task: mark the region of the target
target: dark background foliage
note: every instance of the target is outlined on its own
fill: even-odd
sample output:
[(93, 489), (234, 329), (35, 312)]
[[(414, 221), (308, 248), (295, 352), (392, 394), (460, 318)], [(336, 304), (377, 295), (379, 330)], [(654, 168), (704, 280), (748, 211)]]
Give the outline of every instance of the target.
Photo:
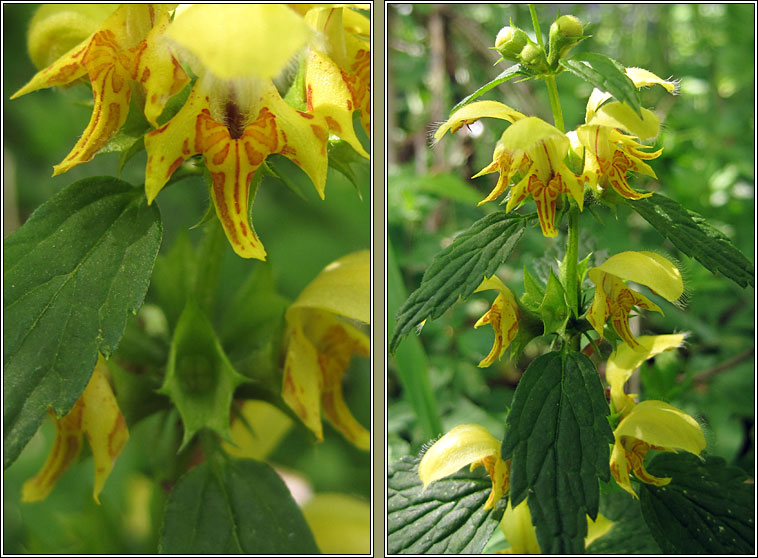
[[(559, 13), (576, 15), (585, 25), (585, 33), (592, 36), (571, 52), (602, 52), (626, 66), (638, 66), (681, 82), (678, 96), (670, 96), (660, 86), (642, 90), (642, 105), (654, 109), (664, 124), (655, 145), (665, 147), (662, 155), (651, 163), (659, 179), (635, 176), (635, 188), (659, 192), (705, 216), (755, 262), (754, 151), (754, 5), (578, 5), (562, 4)], [(475, 206), (493, 188), (497, 174), (469, 179), (491, 161), (495, 142), (508, 123), (487, 118), (433, 146), (429, 139), (436, 126), (447, 119), (451, 106), (508, 67), (491, 48), (498, 30), (511, 21), (534, 36), (528, 5), (405, 5), (388, 7), (389, 244), (403, 288), (388, 292), (390, 314), (418, 284), (434, 255), (481, 216), (499, 207), (493, 203)], [(689, 331), (685, 348), (664, 354), (642, 368), (642, 381), (633, 378), (630, 391), (645, 398), (666, 400), (697, 417), (706, 432), (709, 453), (720, 455), (752, 474), (754, 455), (754, 288), (743, 289), (682, 254), (632, 211), (619, 207), (616, 215), (597, 205), (598, 222), (586, 211), (581, 215), (580, 259), (592, 251), (598, 263), (623, 250), (654, 250), (677, 260), (684, 274), (687, 296), (682, 309), (661, 301), (665, 316), (644, 312), (636, 327), (642, 335)], [(483, 423), (497, 438), (503, 435), (504, 416), (519, 378), (529, 361), (545, 350), (549, 339), (532, 342), (517, 363), (505, 358), (485, 370), (475, 367), (491, 348), (492, 331), (489, 327), (473, 330), (473, 325), (492, 303), (492, 291), (457, 304), (440, 319), (426, 322), (420, 335), (422, 349), (390, 359), (388, 375), (389, 461), (414, 453), (437, 432), (425, 425), (435, 422), (416, 415), (408, 383), (429, 381), (444, 432), (459, 423)], [(554, 239), (543, 239), (538, 227), (528, 231), (498, 274), (518, 297), (523, 291), (523, 269), (544, 280), (549, 266), (562, 257), (565, 233)], [(552, 122), (546, 89), (539, 80), (521, 83), (507, 82), (483, 96)], [(564, 71), (557, 79), (567, 130), (582, 124), (591, 87)], [(544, 38), (560, 6), (541, 4), (536, 6)], [(403, 344), (417, 343), (413, 333)]]

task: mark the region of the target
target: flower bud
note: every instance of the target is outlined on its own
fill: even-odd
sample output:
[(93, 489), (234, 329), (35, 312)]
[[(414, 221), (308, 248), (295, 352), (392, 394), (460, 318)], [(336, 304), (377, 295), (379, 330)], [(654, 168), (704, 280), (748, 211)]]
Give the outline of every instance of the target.
[(85, 4), (45, 4), (38, 9), (31, 21), (27, 36), (27, 45), (30, 57), (35, 66), (40, 69), (46, 67), (92, 34), (97, 31), (101, 24), (119, 5)]
[(548, 68), (547, 61), (543, 50), (536, 45), (530, 42), (525, 45), (520, 54), (521, 61), (524, 66), (539, 73), (547, 72)]
[(560, 58), (564, 57), (572, 47), (576, 45), (582, 39), (583, 33), (583, 27), (579, 19), (571, 15), (564, 15), (555, 20), (550, 28), (549, 41), (549, 50), (548, 61), (550, 66), (554, 66)]
[(504, 58), (512, 60), (517, 60), (523, 48), (529, 41), (527, 34), (519, 28), (510, 26), (505, 26), (499, 32), (496, 38), (495, 48)]

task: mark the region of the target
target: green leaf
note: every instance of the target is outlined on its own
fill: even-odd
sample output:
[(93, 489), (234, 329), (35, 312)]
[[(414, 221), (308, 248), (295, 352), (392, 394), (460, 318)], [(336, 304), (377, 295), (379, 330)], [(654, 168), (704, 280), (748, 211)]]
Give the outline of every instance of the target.
[(356, 190), (360, 199), (363, 199), (360, 187), (367, 184), (362, 177), (353, 170), (352, 164), (363, 164), (368, 168), (369, 161), (356, 152), (350, 144), (342, 140), (337, 141), (328, 141), (328, 165), (346, 177)]
[(754, 554), (755, 520), (754, 489), (746, 474), (740, 469), (726, 465), (722, 458), (708, 456), (704, 461), (689, 452), (675, 453), (663, 453), (656, 456), (647, 468), (650, 474), (659, 477), (671, 477), (672, 481), (668, 485), (660, 487), (646, 484), (641, 484), (640, 497), (643, 515), (653, 536), (665, 553), (694, 554)]
[(616, 555), (644, 554), (659, 555), (662, 551), (653, 538), (642, 515), (639, 501), (613, 483), (601, 485), (600, 514), (614, 522), (613, 526), (606, 534), (592, 542), (586, 549), (587, 554)]
[(560, 65), (598, 89), (607, 92), (620, 101), (630, 106), (642, 118), (638, 91), (631, 79), (626, 75), (624, 66), (604, 55), (596, 53), (583, 53), (568, 59), (559, 60)]
[(545, 290), (529, 272), (524, 265), (524, 281), (525, 291), (520, 300), (528, 309), (534, 312), (537, 312), (545, 296)]
[(314, 188), (313, 183), (306, 173), (286, 157), (278, 154), (272, 154), (267, 157), (266, 162), (261, 168), (264, 172), (272, 175), (280, 180), (288, 188), (295, 194), (302, 199), (306, 200), (305, 191)]
[(203, 463), (181, 477), (169, 497), (159, 542), (159, 552), (163, 554), (208, 554), (212, 555), (235, 554), (315, 554), (319, 552), (312, 534), (300, 510), (283, 481), (269, 465), (251, 460), (230, 459), (224, 462)]
[(226, 439), (230, 439), (229, 428), (230, 405), (235, 388), (247, 380), (233, 368), (216, 336), (212, 326), (193, 298), (190, 298), (178, 321), (173, 339), (164, 383), (159, 392), (169, 396), (179, 410), (185, 429), (182, 445), (186, 445), (195, 433), (201, 428), (206, 427), (215, 431)]
[(390, 352), (394, 353), (401, 339), (415, 327), (426, 319), (439, 317), (460, 298), (466, 299), (479, 286), (485, 277), (493, 275), (498, 267), (504, 262), (524, 232), (527, 219), (516, 213), (495, 212), (477, 221), (466, 231), (458, 236), (451, 245), (438, 254), (424, 275), (420, 287), (410, 295), (398, 312), (396, 318), (397, 322), (390, 344)]
[(551, 268), (549, 273), (548, 280), (544, 296), (538, 310), (544, 324), (544, 334), (555, 333), (563, 334), (569, 317), (569, 311), (565, 299), (565, 295), (563, 287)]
[(687, 210), (675, 201), (662, 195), (656, 193), (649, 197), (634, 201), (625, 199), (624, 202), (646, 220), (660, 233), (667, 238), (682, 252), (697, 259), (702, 265), (714, 273), (720, 273), (741, 286), (754, 286), (754, 266), (734, 245), (728, 237), (706, 222), (704, 218), (698, 214)]
[(151, 296), (155, 296), (167, 319), (172, 331), (175, 327), (188, 298), (193, 291), (197, 274), (197, 265), (195, 251), (186, 230), (181, 230), (177, 235), (173, 244), (167, 254), (158, 256), (150, 286)]
[(528, 495), (528, 502), (541, 550), (547, 554), (570, 554), (583, 553), (587, 529), (586, 514), (594, 519), (598, 511), (599, 494), (598, 479), (606, 481), (610, 478), (609, 464), (610, 448), (613, 437), (607, 418), (609, 410), (597, 372), (591, 361), (580, 352), (552, 352), (536, 358), (527, 369), (518, 385), (506, 423), (506, 432), (501, 451), (503, 459), (512, 459), (510, 495), (514, 507)]
[(108, 357), (120, 342), (128, 312), (135, 312), (142, 304), (162, 235), (160, 215), (156, 206), (148, 207), (141, 189), (111, 177), (96, 177), (78, 181), (65, 188), (37, 209), (23, 226), (4, 241), (4, 421), (5, 467), (13, 462), (39, 426), (51, 406), (59, 418), (69, 411), (86, 386), (96, 363), (98, 352)]
[(499, 74), (498, 76), (469, 95), (454, 106), (450, 112), (451, 116), (455, 111), (472, 102), (485, 93), (497, 86), (509, 80), (518, 75), (525, 75), (520, 64), (516, 64), (508, 68)]
[(503, 515), (506, 499), (501, 499), (491, 511), (483, 509), (492, 487), (489, 477), (481, 467), (472, 472), (464, 469), (450, 476), (432, 483), (424, 490), (417, 472), (419, 458), (405, 457), (390, 465), (387, 478), (388, 494), (387, 506), (388, 554), (475, 554), (481, 552)]

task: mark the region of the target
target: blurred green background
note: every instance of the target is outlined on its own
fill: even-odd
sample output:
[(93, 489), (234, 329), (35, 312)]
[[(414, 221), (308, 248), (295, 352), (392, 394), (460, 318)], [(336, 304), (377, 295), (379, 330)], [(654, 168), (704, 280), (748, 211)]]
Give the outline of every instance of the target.
[[(77, 553), (154, 553), (167, 491), (162, 476), (175, 455), (177, 417), (163, 412), (130, 427), (130, 439), (100, 497), (103, 505), (97, 506), (92, 499), (92, 460), (87, 449), (64, 475), (45, 502), (20, 504), (21, 484), (40, 470), (54, 439), (54, 425), (48, 420), (18, 459), (4, 474), (4, 553)], [(68, 184), (85, 177), (117, 174), (118, 154), (104, 154), (57, 177), (51, 178), (53, 167), (65, 157), (87, 125), (91, 111), (92, 91), (82, 83), (66, 89), (46, 89), (9, 101), (10, 97), (37, 72), (27, 55), (25, 34), (36, 5), (3, 4), (4, 214), (4, 237), (19, 227), (39, 205)], [(265, 179), (254, 202), (254, 225), (266, 248), (278, 294), (291, 301), (330, 262), (350, 252), (370, 248), (370, 177), (368, 163), (353, 165), (361, 192), (340, 174), (329, 169), (325, 200), (321, 201), (313, 188), (299, 194)], [(339, 434), (325, 424), (325, 442), (315, 445), (312, 435), (301, 426), (291, 430), (270, 460), (302, 476), (314, 491), (350, 493), (368, 502), (370, 497), (370, 455), (347, 444)], [(161, 254), (165, 254), (178, 234), (200, 221), (209, 205), (209, 192), (202, 179), (193, 177), (166, 188), (157, 199), (165, 228)], [(370, 425), (370, 367), (368, 359), (354, 359), (344, 384), (349, 405), (362, 425)], [(240, 259), (226, 243), (217, 298), (220, 308), (227, 307), (246, 278), (263, 263)], [(126, 164), (120, 178), (137, 185), (144, 182), (145, 155), (144, 151)], [(187, 231), (196, 246), (203, 237), (202, 227)]]
[[(430, 136), (458, 101), (494, 78), (512, 63), (494, 64), (500, 56), (491, 48), (499, 29), (511, 21), (535, 38), (527, 5), (402, 5), (388, 7), (388, 206), (389, 254), (388, 305), (390, 335), (395, 311), (410, 292), (417, 288), (434, 255), (450, 243), (453, 237), (499, 205), (475, 206), (493, 188), (498, 174), (469, 178), (490, 163), (495, 144), (508, 123), (486, 118), (432, 146)], [(666, 149), (651, 164), (659, 179), (636, 176), (631, 183), (640, 190), (658, 191), (703, 216), (728, 236), (751, 261), (755, 262), (754, 141), (754, 5), (685, 5), (561, 4), (561, 13), (578, 16), (591, 38), (578, 45), (570, 54), (592, 51), (605, 54), (625, 65), (644, 67), (662, 77), (680, 80), (680, 93), (673, 97), (657, 86), (641, 91), (643, 106), (655, 109), (663, 124), (656, 144)], [(680, 309), (662, 300), (665, 316), (646, 311), (638, 324), (642, 335), (689, 331), (685, 348), (665, 354), (643, 367), (642, 387), (634, 380), (629, 390), (649, 399), (664, 399), (696, 416), (706, 431), (709, 453), (722, 456), (752, 474), (754, 469), (754, 291), (715, 275), (678, 251), (629, 208), (620, 207), (616, 216), (602, 207), (597, 209), (602, 225), (586, 211), (580, 217), (580, 259), (592, 251), (599, 264), (609, 255), (626, 250), (654, 250), (677, 259), (685, 278), (688, 304)], [(481, 370), (476, 365), (490, 350), (493, 334), (489, 326), (474, 330), (472, 325), (489, 307), (494, 296), (490, 290), (455, 305), (442, 318), (426, 322), (420, 335), (409, 335), (388, 365), (388, 437), (390, 462), (405, 454), (415, 455), (426, 441), (460, 423), (480, 423), (502, 438), (505, 413), (520, 375), (531, 360), (547, 349), (545, 340), (532, 342), (516, 364), (506, 358)], [(543, 238), (538, 227), (529, 229), (498, 274), (518, 297), (523, 293), (523, 267), (544, 280), (548, 266), (563, 256), (566, 225), (556, 239)], [(524, 113), (553, 122), (546, 89), (541, 81), (513, 82), (496, 87), (481, 98), (501, 101)], [(570, 131), (582, 123), (590, 86), (564, 71), (557, 80), (566, 126)], [(539, 3), (536, 8), (545, 42), (559, 7)], [(423, 398), (425, 383), (433, 397)], [(529, 201), (525, 211), (535, 211)]]

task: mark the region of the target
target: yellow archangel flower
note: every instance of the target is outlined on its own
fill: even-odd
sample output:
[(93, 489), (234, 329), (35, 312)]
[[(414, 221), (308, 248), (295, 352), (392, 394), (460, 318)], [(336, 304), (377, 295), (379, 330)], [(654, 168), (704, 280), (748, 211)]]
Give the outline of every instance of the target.
[(486, 428), (475, 424), (464, 424), (455, 427), (434, 443), (425, 453), (418, 466), (418, 473), (425, 489), (432, 482), (453, 474), (464, 466), (469, 465), (471, 471), (483, 464), (492, 481), (492, 490), (483, 509), (491, 509), (509, 489), (510, 467), (510, 460), (504, 461), (500, 455), (501, 443), (492, 436)]
[[(650, 196), (650, 193), (639, 193), (630, 187), (626, 178), (627, 171), (639, 172), (656, 179), (655, 171), (643, 161), (653, 159), (661, 155), (662, 149), (651, 152), (641, 150), (646, 147), (633, 138), (644, 140), (657, 136), (659, 129), (659, 120), (653, 112), (641, 107), (641, 117), (630, 106), (620, 102), (606, 102), (612, 96), (595, 88), (590, 96), (586, 109), (586, 123), (569, 135), (572, 141), (572, 147), (580, 154), (585, 149), (585, 166), (583, 177), (596, 192), (600, 193), (609, 185), (622, 197), (635, 200)], [(655, 84), (660, 84), (670, 92), (674, 92), (676, 86), (674, 82), (663, 80), (646, 70), (638, 68), (627, 68), (626, 73), (638, 88)]]
[(282, 5), (194, 5), (178, 14), (166, 33), (192, 65), (199, 77), (185, 104), (171, 120), (145, 137), (145, 144), (148, 156), (145, 186), (148, 203), (152, 201), (183, 162), (194, 155), (203, 154), (211, 179), (211, 196), (225, 233), (235, 252), (242, 257), (265, 259), (266, 252), (250, 223), (248, 209), (251, 180), (268, 155), (274, 153), (283, 155), (304, 169), (323, 199), (326, 177), (328, 132), (325, 123), (314, 115), (294, 110), (280, 96), (271, 79), (312, 36), (312, 31), (299, 15)]
[(150, 123), (157, 127), (157, 120), (169, 98), (180, 90), (189, 81), (187, 76), (166, 45), (160, 39), (170, 21), (170, 14), (165, 6), (145, 4), (129, 4), (120, 7), (104, 21), (100, 29), (33, 77), (30, 82), (12, 96), (14, 98), (39, 89), (70, 84), (86, 75), (92, 83), (94, 106), (90, 122), (72, 150), (60, 164), (54, 167), (54, 176), (65, 172), (74, 166), (89, 161), (108, 142), (124, 123), (127, 117), (131, 95), (131, 81), (141, 83), (145, 93), (144, 114)]
[(515, 337), (518, 331), (519, 310), (515, 297), (497, 276), (492, 276), (481, 283), (475, 292), (486, 290), (497, 290), (499, 293), (491, 307), (475, 324), (475, 328), (485, 324), (492, 325), (495, 335), (493, 346), (488, 356), (479, 363), (478, 367), (488, 367), (494, 362), (495, 358), (499, 359)]
[(497, 171), (499, 172), (499, 179), (494, 189), (480, 204), (497, 199), (511, 183), (513, 183), (505, 211), (510, 211), (523, 201), (528, 195), (536, 201), (538, 215), (543, 235), (547, 237), (553, 237), (557, 235), (554, 223), (557, 199), (562, 194), (569, 194), (576, 202), (580, 210), (583, 208), (583, 187), (577, 176), (571, 170), (564, 161), (570, 147), (570, 139), (556, 128), (536, 117), (525, 117), (514, 122), (503, 134), (496, 147), (493, 157), (493, 162), (473, 177)]
[(323, 439), (321, 409), (331, 423), (348, 441), (362, 449), (370, 449), (370, 433), (353, 417), (344, 400), (342, 389), (342, 380), (353, 355), (368, 357), (370, 353), (370, 341), (368, 335), (346, 320), (351, 320), (366, 324), (370, 323), (370, 251), (364, 250), (347, 255), (326, 267), (302, 292), (286, 313), (286, 352), (282, 390), (282, 398), (319, 440)]
[(72, 409), (62, 419), (57, 419), (51, 410), (50, 414), (54, 417), (57, 432), (55, 441), (47, 460), (38, 474), (24, 483), (22, 490), (22, 501), (33, 502), (45, 499), (60, 477), (79, 454), (82, 446), (82, 435), (85, 434), (92, 450), (95, 467), (93, 497), (99, 505), (99, 495), (112, 469), (115, 458), (119, 455), (129, 436), (126, 424), (117, 404), (106, 375), (107, 366), (102, 356), (99, 356), (90, 381)]
[(617, 410), (621, 412), (621, 419), (614, 432), (615, 441), (611, 456), (610, 469), (618, 484), (628, 492), (636, 497), (630, 481), (631, 471), (642, 482), (659, 486), (667, 485), (672, 479), (654, 477), (646, 471), (643, 462), (650, 449), (669, 451), (684, 450), (697, 455), (705, 449), (705, 438), (697, 421), (684, 412), (662, 401), (650, 400), (636, 404), (632, 396), (624, 393), (624, 385), (634, 370), (646, 360), (664, 351), (676, 348), (683, 342), (684, 334), (655, 336), (641, 336), (638, 340), (640, 348), (635, 351), (626, 345), (621, 345), (611, 355), (606, 366), (606, 377), (611, 389), (611, 398)]
[(353, 111), (361, 110), (361, 125), (370, 137), (370, 117), (371, 107), (370, 84), (370, 42), (359, 37), (370, 38), (370, 19), (355, 11), (341, 7), (317, 7), (308, 10), (304, 18), (317, 30), (316, 38), (312, 42), (307, 54), (305, 76), (307, 112), (322, 115), (331, 132), (345, 140), (362, 156), (369, 157), (355, 134), (353, 127)]
[(629, 328), (629, 315), (634, 306), (664, 314), (660, 308), (646, 297), (628, 288), (622, 280), (630, 280), (648, 287), (657, 294), (670, 301), (676, 301), (682, 296), (684, 288), (681, 275), (677, 267), (664, 257), (654, 252), (634, 252), (630, 251), (616, 254), (599, 266), (588, 270), (588, 276), (596, 285), (593, 302), (587, 313), (587, 319), (602, 338), (604, 325), (609, 319), (617, 334), (632, 348), (640, 351), (644, 350)]

